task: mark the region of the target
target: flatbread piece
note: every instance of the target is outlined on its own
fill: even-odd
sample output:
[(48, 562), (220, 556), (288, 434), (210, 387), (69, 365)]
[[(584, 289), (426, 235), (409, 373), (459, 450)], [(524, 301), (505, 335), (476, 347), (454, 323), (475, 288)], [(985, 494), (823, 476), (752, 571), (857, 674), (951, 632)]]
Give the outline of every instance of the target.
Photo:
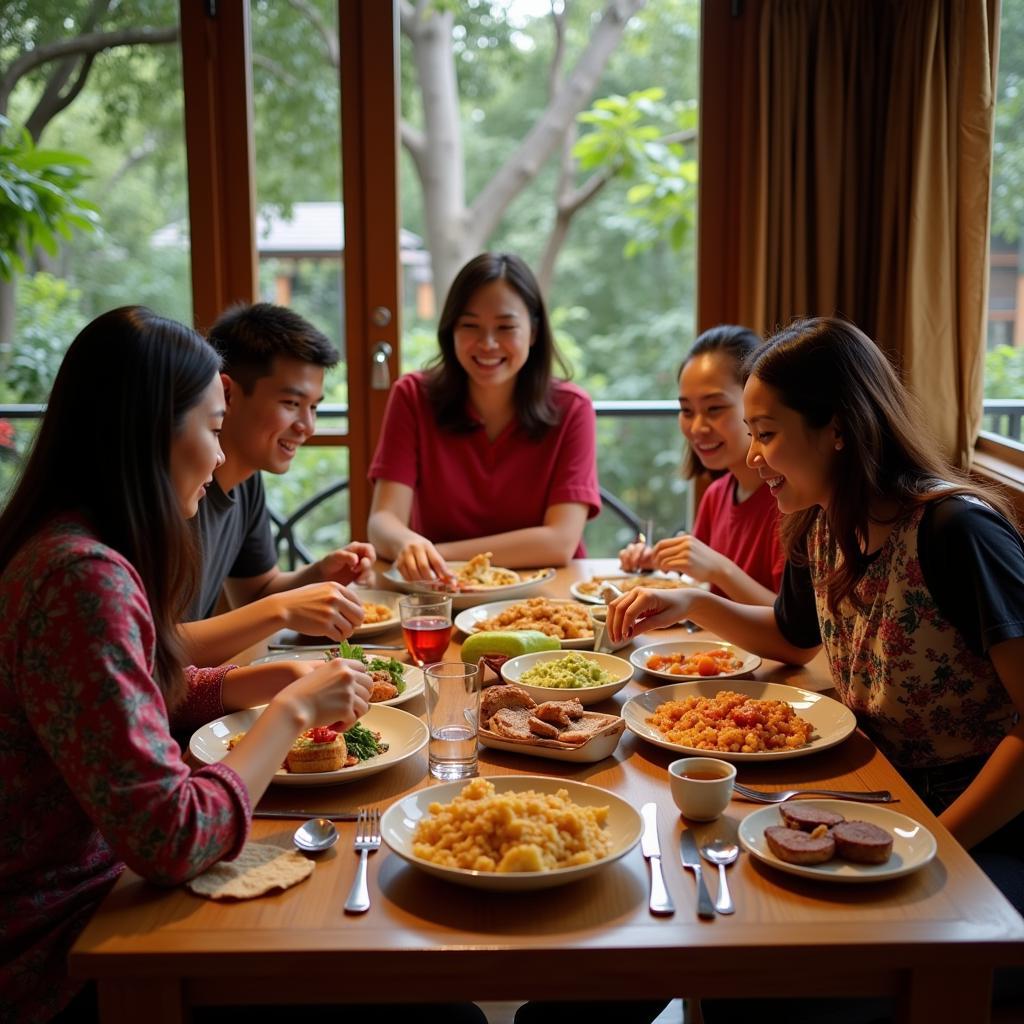
[(186, 884), (192, 893), (216, 900), (240, 900), (258, 897), (268, 893), (287, 889), (308, 877), (314, 871), (314, 863), (296, 851), (266, 844), (247, 843), (236, 860), (219, 862)]

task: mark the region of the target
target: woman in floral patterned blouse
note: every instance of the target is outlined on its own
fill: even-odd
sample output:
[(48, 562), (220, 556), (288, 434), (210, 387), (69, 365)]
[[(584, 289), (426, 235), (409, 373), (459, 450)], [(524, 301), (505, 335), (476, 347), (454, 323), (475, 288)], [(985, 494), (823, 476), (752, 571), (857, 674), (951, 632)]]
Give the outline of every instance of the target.
[[(221, 455), (218, 438), (224, 403), (216, 352), (192, 330), (138, 307), (126, 307), (97, 317), (73, 342), (58, 373), (34, 450), (0, 521), (0, 915), (0, 1019), (15, 1021), (47, 1020), (67, 1003), (78, 986), (66, 976), (66, 953), (87, 919), (126, 864), (149, 881), (172, 886), (238, 854), (248, 835), (252, 804), (260, 798), (296, 736), (306, 728), (341, 721), (347, 727), (366, 711), (370, 680), (350, 662), (333, 661), (289, 680), (241, 669), (183, 670), (177, 628), (197, 576), (189, 518), (194, 515)], [(169, 720), (184, 729), (239, 706), (251, 706), (254, 697), (271, 700), (265, 713), (224, 761), (191, 773), (170, 733)]]
[(838, 319), (800, 320), (774, 337), (752, 360), (744, 393), (745, 418), (752, 435), (748, 460), (766, 480), (783, 514), (782, 539), (789, 559), (775, 608), (744, 607), (701, 591), (634, 591), (614, 603), (607, 625), (614, 639), (632, 635), (640, 617), (646, 629), (688, 617), (746, 648), (780, 660), (805, 664), (823, 643), (837, 690), (865, 729), (1016, 906), (1024, 909), (1024, 546), (1003, 497), (977, 487), (942, 461), (915, 413), (915, 404), (878, 348), (859, 329)]

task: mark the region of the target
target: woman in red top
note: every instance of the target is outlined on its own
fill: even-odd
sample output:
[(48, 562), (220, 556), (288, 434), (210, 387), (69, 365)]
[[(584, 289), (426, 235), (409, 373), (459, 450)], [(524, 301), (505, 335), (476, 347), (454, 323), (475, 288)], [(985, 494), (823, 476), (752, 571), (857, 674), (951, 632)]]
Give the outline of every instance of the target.
[(382, 557), (392, 558), (405, 579), (449, 578), (446, 559), (465, 559), (489, 550), (495, 565), (518, 567), (560, 565), (584, 553), (581, 542), (584, 526), (600, 510), (595, 451), (595, 415), (588, 395), (575, 385), (552, 377), (553, 362), (559, 361), (539, 286), (528, 266), (515, 255), (484, 253), (467, 263), (453, 282), (439, 320), (440, 357), (430, 370), (401, 377), (392, 390), (378, 447), (368, 476), (375, 482), (368, 537)]
[(681, 367), (679, 375), (680, 428), (689, 445), (685, 470), (689, 479), (707, 470), (717, 477), (702, 497), (692, 533), (664, 539), (651, 548), (640, 542), (620, 551), (621, 564), (625, 570), (654, 569), (677, 571), (711, 584), (712, 592), (746, 604), (772, 605), (779, 587), (785, 561), (778, 536), (779, 516), (775, 501), (755, 470), (746, 465), (750, 437), (743, 419), (743, 364), (761, 344), (761, 338), (745, 327), (722, 325), (701, 333)]
[(138, 307), (125, 307), (97, 317), (71, 344), (57, 376), (33, 452), (0, 520), (0, 817), (0, 1017), (14, 1021), (47, 1020), (67, 1004), (79, 986), (67, 976), (66, 955), (73, 941), (126, 864), (155, 884), (174, 885), (240, 853), (248, 833), (252, 805), (261, 797), (296, 736), (309, 727), (339, 722), (346, 728), (366, 711), (370, 680), (350, 662), (327, 662), (281, 689), (242, 742), (219, 763), (193, 772), (184, 762), (168, 725), (194, 726), (234, 698), (247, 707), (232, 678), (247, 670), (184, 673), (177, 628), (197, 577), (196, 553), (189, 524), (222, 456), (218, 436), (225, 408), (217, 353), (192, 330)]

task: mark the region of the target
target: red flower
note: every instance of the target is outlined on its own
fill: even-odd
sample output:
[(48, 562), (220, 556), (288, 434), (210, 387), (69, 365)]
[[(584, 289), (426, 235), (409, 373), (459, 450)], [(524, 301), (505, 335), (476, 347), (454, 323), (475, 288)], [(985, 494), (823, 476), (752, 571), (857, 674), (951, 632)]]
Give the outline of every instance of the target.
[(4, 447), (14, 449), (15, 430), (13, 424), (4, 419), (0, 419), (0, 447)]

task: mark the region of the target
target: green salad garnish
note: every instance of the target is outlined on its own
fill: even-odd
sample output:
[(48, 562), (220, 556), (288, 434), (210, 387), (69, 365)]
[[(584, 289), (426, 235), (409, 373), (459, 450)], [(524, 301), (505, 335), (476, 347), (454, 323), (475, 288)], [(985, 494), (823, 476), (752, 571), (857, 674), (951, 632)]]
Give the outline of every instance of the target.
[(378, 739), (375, 734), (361, 724), (357, 722), (348, 730), (343, 733), (348, 753), (362, 761), (387, 751), (390, 745)]
[(388, 672), (394, 685), (400, 694), (405, 690), (406, 686), (404, 678), (404, 666), (394, 658), (386, 658), (375, 657), (368, 660), (362, 648), (344, 641), (336, 648), (332, 648), (326, 651), (324, 656), (327, 661), (337, 658), (360, 661), (371, 671), (383, 670)]

